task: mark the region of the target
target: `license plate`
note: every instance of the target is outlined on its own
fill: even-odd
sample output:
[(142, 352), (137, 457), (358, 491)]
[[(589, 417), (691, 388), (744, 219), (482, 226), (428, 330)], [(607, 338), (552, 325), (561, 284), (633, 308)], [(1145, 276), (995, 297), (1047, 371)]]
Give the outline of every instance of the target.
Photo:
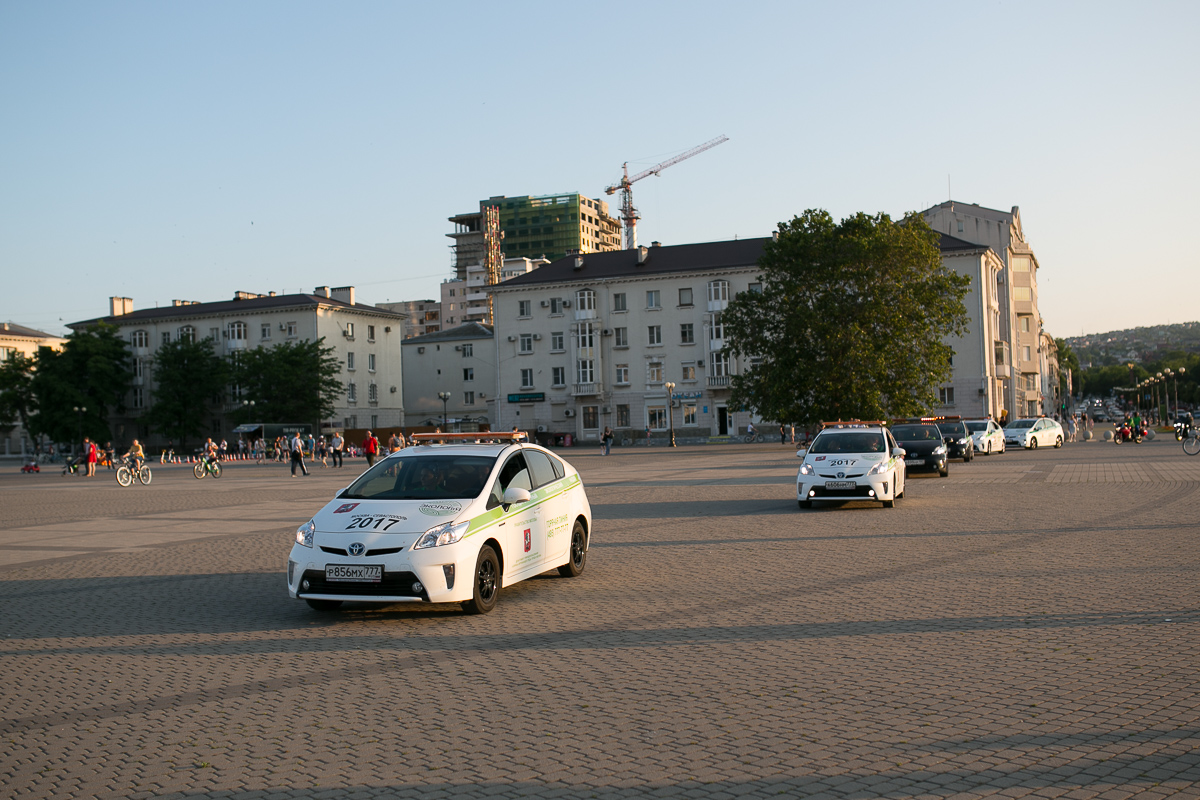
[(369, 582), (376, 583), (381, 582), (383, 569), (382, 565), (362, 565), (328, 564), (326, 568), (326, 580), (332, 582)]
[(925, 459), (905, 459), (904, 461), (905, 465), (925, 465)]
[(855, 481), (826, 481), (824, 486), (828, 490), (852, 490), (858, 487)]

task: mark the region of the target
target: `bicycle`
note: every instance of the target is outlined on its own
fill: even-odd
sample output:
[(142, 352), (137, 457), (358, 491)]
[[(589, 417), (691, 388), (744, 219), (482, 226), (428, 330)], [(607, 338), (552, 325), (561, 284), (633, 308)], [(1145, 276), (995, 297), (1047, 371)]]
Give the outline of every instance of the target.
[(193, 470), (194, 476), (198, 479), (203, 479), (206, 475), (210, 474), (215, 478), (220, 478), (222, 471), (220, 464), (215, 458), (211, 460), (206, 457), (196, 463)]
[(1189, 428), (1186, 433), (1182, 441), (1182, 447), (1186, 455), (1194, 456), (1200, 453), (1200, 432), (1195, 428)]
[(123, 487), (127, 487), (131, 485), (135, 477), (143, 485), (150, 485), (152, 478), (152, 474), (150, 468), (144, 463), (135, 471), (133, 468), (133, 459), (126, 458), (121, 460), (121, 464), (116, 471), (116, 479), (119, 485)]
[(743, 441), (746, 443), (763, 443), (765, 440), (764, 434), (757, 433), (748, 433), (743, 436)]

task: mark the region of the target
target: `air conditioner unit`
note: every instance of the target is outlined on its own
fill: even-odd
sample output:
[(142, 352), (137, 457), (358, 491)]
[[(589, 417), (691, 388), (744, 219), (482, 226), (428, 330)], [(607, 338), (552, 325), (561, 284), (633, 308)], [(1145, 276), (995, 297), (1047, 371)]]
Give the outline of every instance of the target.
[(601, 335), (604, 336), (611, 336), (613, 333), (612, 329), (606, 328), (601, 330)]
[(549, 305), (550, 305), (548, 300), (542, 300), (540, 303), (540, 307), (545, 308), (549, 307)]
[(417, 350), (418, 354), (424, 354), (425, 350), (425, 347), (421, 346), (423, 347), (418, 347)]
[(463, 349), (461, 345), (458, 345), (454, 347), (456, 351), (460, 351)]
[(601, 408), (601, 413), (605, 414), (609, 414), (612, 413), (611, 407), (606, 406)]
[(569, 418), (575, 416), (575, 409), (564, 409), (564, 416)]
[(547, 427), (544, 425), (539, 425), (537, 428), (537, 432), (541, 433), (545, 433), (547, 431)]
[(347, 338), (352, 338), (353, 334), (348, 330), (343, 329), (342, 332), (343, 336)]
[(515, 342), (518, 338), (514, 335), (509, 335), (506, 339), (510, 342)]
[(483, 392), (480, 392), (476, 395), (481, 399), (486, 399), (487, 395)]
[(573, 305), (572, 304), (570, 300), (564, 300), (562, 304), (564, 308), (569, 308)]
[(696, 366), (700, 368), (706, 367), (705, 366), (705, 361), (701, 359), (696, 361)]
[(286, 331), (287, 328), (286, 323), (281, 322), (279, 325), (279, 330), (282, 331)]
[(390, 333), (392, 329), (389, 325), (384, 327), (384, 332), (386, 333)]
[(542, 339), (542, 335), (539, 333), (534, 333), (532, 338), (536, 341), (540, 341)]

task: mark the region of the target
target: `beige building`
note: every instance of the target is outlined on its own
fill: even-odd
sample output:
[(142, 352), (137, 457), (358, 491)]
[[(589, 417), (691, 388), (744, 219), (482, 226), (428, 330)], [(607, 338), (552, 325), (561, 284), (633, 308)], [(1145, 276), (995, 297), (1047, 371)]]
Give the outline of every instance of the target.
[[(584, 254), (564, 258), (489, 289), (495, 301), (497, 400), (494, 423), (501, 430), (517, 425), (545, 441), (566, 438), (596, 440), (605, 426), (611, 426), (619, 439), (665, 434), (673, 422), (678, 437), (694, 440), (732, 434), (743, 428), (752, 416), (728, 403), (730, 378), (741, 366), (725, 352), (721, 314), (736, 293), (758, 288), (758, 262), (766, 239), (740, 240)], [(669, 398), (666, 383), (676, 384)]]
[[(446, 329), (470, 322), (487, 322), (488, 304), (486, 290), (486, 273), (482, 263), (465, 267), (465, 278), (448, 279), (441, 286), (441, 308)], [(527, 273), (550, 262), (544, 259), (532, 259), (522, 257), (504, 259), (501, 270), (501, 282)]]
[(441, 302), (434, 300), (418, 300), (414, 301), (389, 302), (376, 304), (376, 308), (405, 315), (405, 319), (401, 322), (401, 338), (409, 338), (441, 330)]
[[(40, 346), (46, 346), (60, 351), (66, 339), (10, 322), (0, 323), (0, 363), (5, 362), (12, 354), (19, 354), (32, 359)], [(27, 432), (17, 419), (13, 428), (3, 435), (2, 456), (22, 455), (32, 447), (32, 443)]]
[[(471, 322), (449, 329), (407, 339), (402, 342), (404, 401), (407, 423), (412, 426), (441, 425), (444, 415), (449, 421), (449, 431), (464, 431), (492, 429), (492, 411), (495, 401), (496, 373), (495, 342), (492, 329), (478, 322)], [(444, 402), (441, 394), (449, 395)]]
[(1038, 261), (1023, 232), (1019, 206), (1006, 212), (953, 201), (948, 201), (922, 212), (929, 226), (937, 231), (974, 244), (990, 247), (999, 257), (1004, 266), (997, 282), (999, 310), (997, 341), (1007, 342), (1012, 358), (1012, 378), (1003, 385), (1004, 407), (1010, 419), (1052, 412), (1052, 400), (1048, 400), (1042, 373), (1041, 351), (1043, 323), (1038, 306)]
[[(341, 364), (344, 390), (332, 417), (321, 421), (322, 430), (386, 427), (404, 425), (401, 356), (401, 325), (405, 315), (356, 302), (355, 287), (317, 287), (312, 294), (277, 295), (236, 292), (232, 300), (215, 302), (173, 301), (172, 305), (134, 310), (132, 298), (111, 298), (111, 315), (69, 325), (77, 330), (101, 321), (117, 326), (132, 348), (134, 377), (125, 415), (111, 421), (114, 434), (120, 442), (136, 437), (158, 444), (141, 418), (154, 400), (153, 366), (156, 349), (179, 338), (212, 339), (219, 355), (226, 357), (254, 347), (272, 347), (287, 341), (311, 341), (323, 338)], [(234, 387), (225, 387), (222, 405), (215, 409), (206, 427), (213, 438), (236, 439), (227, 414), (243, 404)], [(268, 423), (306, 423), (310, 420), (259, 420)]]

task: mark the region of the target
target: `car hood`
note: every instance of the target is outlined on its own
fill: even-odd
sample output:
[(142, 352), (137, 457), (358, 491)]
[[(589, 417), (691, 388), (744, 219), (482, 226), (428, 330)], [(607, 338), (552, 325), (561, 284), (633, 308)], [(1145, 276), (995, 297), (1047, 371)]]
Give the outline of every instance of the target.
[(935, 449), (944, 445), (943, 440), (924, 440), (908, 442), (897, 440), (897, 444), (905, 451), (907, 456), (926, 455), (931, 455)]
[(435, 525), (455, 521), (463, 517), (475, 500), (364, 500), (334, 499), (313, 517), (317, 531), (331, 533), (371, 532), (385, 534), (422, 533)]

